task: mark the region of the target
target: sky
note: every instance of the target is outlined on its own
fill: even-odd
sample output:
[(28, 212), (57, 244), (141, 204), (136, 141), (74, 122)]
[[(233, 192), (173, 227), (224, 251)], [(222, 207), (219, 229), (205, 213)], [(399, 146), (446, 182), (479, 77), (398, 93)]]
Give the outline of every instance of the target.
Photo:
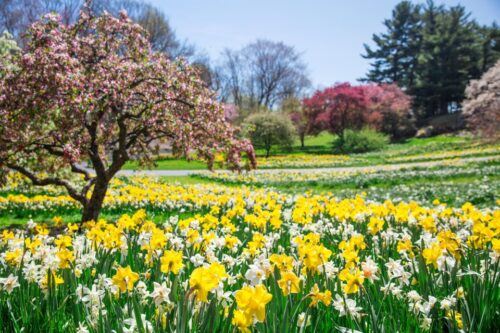
[[(212, 61), (216, 61), (225, 48), (238, 49), (259, 38), (280, 41), (292, 46), (302, 54), (303, 59), (308, 66), (309, 75), (315, 88), (322, 88), (337, 82), (348, 81), (352, 83), (364, 76), (369, 67), (369, 61), (359, 55), (364, 52), (363, 43), (370, 43), (372, 34), (384, 31), (383, 20), (390, 17), (392, 9), (400, 1), (394, 0), (217, 0), (148, 0), (153, 4), (162, 9), (179, 37), (195, 44), (197, 48), (209, 56)], [(439, 0), (435, 2), (450, 5), (462, 4), (470, 12), (472, 17), (482, 24), (490, 24), (495, 20), (500, 24), (500, 0)], [(419, 4), (424, 1), (414, 1)]]

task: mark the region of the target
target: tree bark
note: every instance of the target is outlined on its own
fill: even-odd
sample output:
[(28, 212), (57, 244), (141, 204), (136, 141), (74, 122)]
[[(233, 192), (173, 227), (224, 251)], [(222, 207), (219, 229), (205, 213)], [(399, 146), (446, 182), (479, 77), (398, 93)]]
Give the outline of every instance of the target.
[(97, 222), (103, 203), (104, 199), (106, 195), (109, 183), (108, 181), (98, 180), (95, 185), (90, 199), (88, 201), (84, 206), (82, 214), (82, 222), (95, 221)]
[(339, 141), (338, 145), (340, 152), (344, 152), (345, 137), (344, 136), (344, 130), (337, 132), (338, 137), (338, 141)]

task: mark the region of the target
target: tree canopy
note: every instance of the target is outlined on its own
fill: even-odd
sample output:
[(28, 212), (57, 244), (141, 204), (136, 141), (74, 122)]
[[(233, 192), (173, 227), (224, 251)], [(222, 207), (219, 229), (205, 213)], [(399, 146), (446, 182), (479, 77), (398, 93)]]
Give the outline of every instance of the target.
[(357, 130), (367, 126), (390, 135), (394, 139), (404, 138), (413, 135), (414, 131), (410, 109), (411, 98), (397, 86), (393, 84), (379, 84), (353, 85), (346, 83), (340, 83), (333, 86), (317, 91), (312, 97), (303, 99), (303, 112), (302, 117), (309, 120), (302, 120), (303, 124), (307, 122), (308, 134), (315, 134), (322, 130), (327, 130), (339, 137), (339, 145), (342, 146), (346, 129)]
[(74, 0), (1, 0), (0, 5), (0, 32), (6, 30), (13, 34), (15, 39), (22, 44), (24, 43), (23, 35), (33, 23), (47, 13), (59, 13), (64, 24), (73, 24), (78, 18), (80, 10), (86, 2), (95, 14), (107, 12), (115, 16), (122, 10), (127, 11), (129, 17), (144, 28), (147, 32), (153, 50), (165, 53), (171, 60), (180, 56), (192, 59), (196, 52), (194, 46), (179, 38), (174, 31), (164, 13), (153, 5), (142, 0), (116, 0), (96, 1)]
[(366, 122), (368, 100), (362, 87), (358, 86), (353, 86), (348, 83), (341, 83), (317, 92), (311, 97), (304, 99), (305, 108), (310, 110), (310, 114), (314, 115), (316, 124), (321, 128), (328, 130), (339, 137), (341, 143), (344, 137), (344, 131), (347, 129), (360, 129)]

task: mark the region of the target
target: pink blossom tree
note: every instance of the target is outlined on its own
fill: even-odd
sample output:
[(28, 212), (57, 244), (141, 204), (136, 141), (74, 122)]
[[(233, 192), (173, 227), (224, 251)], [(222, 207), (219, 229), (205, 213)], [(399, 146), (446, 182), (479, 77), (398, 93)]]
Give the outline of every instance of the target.
[(497, 142), (500, 138), (500, 59), (496, 64), (483, 74), (481, 78), (477, 80), (471, 80), (465, 91), (466, 99), (463, 103), (463, 114), (466, 120), (468, 128), (485, 139)]
[(380, 131), (390, 135), (396, 139), (406, 137), (413, 135), (415, 131), (411, 114), (411, 98), (395, 84), (368, 84), (361, 86), (367, 99), (368, 103), (366, 119), (367, 125), (371, 126)]
[(337, 135), (339, 139), (341, 148), (344, 141), (344, 133), (346, 129), (360, 129), (366, 122), (366, 112), (368, 105), (368, 101), (365, 95), (363, 87), (357, 86), (353, 86), (348, 83), (340, 83), (320, 91), (315, 92), (312, 97), (304, 99), (303, 104), (308, 115), (314, 119), (315, 127), (323, 129)]
[[(170, 61), (164, 55), (153, 52), (142, 28), (130, 20), (124, 12), (117, 19), (106, 13), (97, 17), (85, 7), (75, 25), (64, 25), (58, 16), (51, 14), (45, 16), (29, 29), (27, 46), (14, 61), (15, 70), (10, 70), (0, 80), (0, 165), (4, 171), (8, 169), (17, 171), (30, 179), (34, 185), (51, 185), (63, 187), (83, 208), (82, 221), (96, 220), (99, 215), (110, 181), (129, 159), (137, 159), (144, 163), (151, 162), (156, 150), (152, 142), (170, 141), (175, 151), (186, 156), (195, 153), (204, 158), (212, 165), (216, 154), (225, 153), (230, 168), (241, 168), (241, 152), (246, 152), (253, 167), (255, 163), (253, 148), (249, 141), (241, 141), (235, 138), (235, 130), (224, 120), (224, 108), (216, 102), (212, 92), (207, 89), (193, 68), (183, 61)], [(92, 170), (82, 167), (87, 160)], [(70, 174), (77, 174), (81, 177), (76, 181)]]
[(227, 103), (228, 104), (223, 104), (224, 110), (224, 116), (226, 121), (230, 123), (233, 123), (238, 119), (239, 115), (238, 109), (236, 105)]

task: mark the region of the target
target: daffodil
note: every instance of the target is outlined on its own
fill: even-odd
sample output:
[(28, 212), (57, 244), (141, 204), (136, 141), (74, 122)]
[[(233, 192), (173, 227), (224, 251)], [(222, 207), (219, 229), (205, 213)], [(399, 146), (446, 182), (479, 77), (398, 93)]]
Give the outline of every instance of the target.
[(320, 290), (317, 283), (315, 283), (309, 294), (309, 296), (311, 299), (310, 307), (315, 307), (321, 302), (326, 306), (330, 306), (332, 299), (332, 295), (330, 291), (329, 290), (323, 291), (325, 292), (320, 292)]
[(438, 267), (438, 260), (439, 258), (442, 254), (443, 250), (439, 244), (440, 243), (434, 243), (431, 247), (427, 248), (422, 251), (422, 255), (427, 265), (433, 265), (435, 269), (436, 268)]
[(237, 305), (238, 309), (242, 311), (247, 317), (260, 322), (265, 322), (265, 308), (267, 304), (271, 301), (273, 296), (269, 293), (264, 285), (258, 285), (256, 286), (245, 286), (239, 290), (235, 292), (235, 298)]
[(216, 288), (219, 284), (222, 279), (227, 277), (224, 267), (220, 264), (214, 263), (207, 267), (199, 267), (193, 270), (190, 277), (189, 282), (190, 287), (192, 291), (196, 296), (197, 301), (208, 302), (208, 293)]
[(288, 296), (290, 294), (295, 294), (299, 292), (300, 292), (300, 280), (295, 273), (291, 272), (292, 271), (289, 271), (281, 273), (281, 278), (282, 279), (278, 280), (278, 284), (282, 291), (284, 296)]
[(171, 272), (176, 275), (180, 273), (178, 272), (185, 266), (182, 262), (182, 253), (177, 251), (170, 250), (166, 250), (160, 260), (161, 262), (161, 272), (165, 273), (169, 273)]
[(112, 281), (119, 289), (122, 292), (132, 291), (135, 283), (139, 280), (139, 273), (133, 272), (129, 265), (126, 267), (118, 267), (116, 274), (113, 276)]

